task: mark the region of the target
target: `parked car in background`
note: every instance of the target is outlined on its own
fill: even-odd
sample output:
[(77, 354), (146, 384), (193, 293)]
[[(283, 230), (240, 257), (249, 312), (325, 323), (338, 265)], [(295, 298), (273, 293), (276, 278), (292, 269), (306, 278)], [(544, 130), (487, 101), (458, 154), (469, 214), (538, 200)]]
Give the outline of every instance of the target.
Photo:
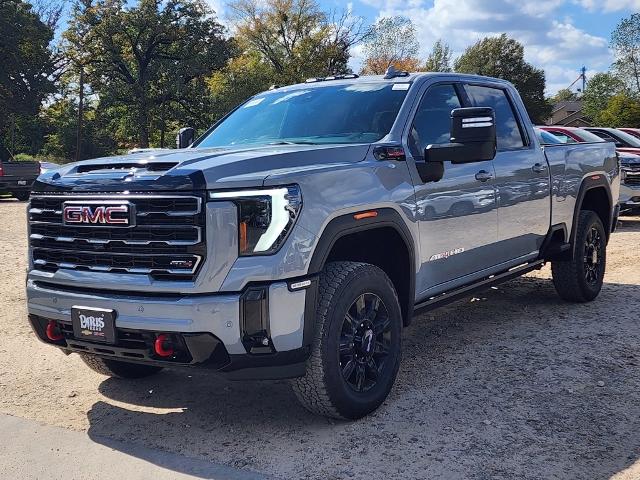
[(619, 155), (622, 173), (621, 177), (620, 198), (619, 200), (621, 211), (627, 213), (631, 213), (635, 210), (640, 209), (640, 156), (635, 154), (620, 152)]
[[(541, 145), (565, 144), (566, 143), (559, 138), (549, 132), (544, 130), (539, 127), (534, 127), (535, 132)], [(573, 142), (568, 142), (571, 143)]]
[(40, 166), (39, 162), (33, 161), (8, 161), (0, 162), (0, 192), (4, 193), (8, 193), (20, 201), (25, 201), (29, 199), (30, 191), (32, 186), (36, 179), (40, 174)]
[(606, 140), (592, 133), (580, 128), (574, 127), (552, 126), (541, 126), (540, 129), (552, 134), (562, 141), (562, 143), (582, 143), (601, 142)]
[(640, 139), (630, 134), (618, 129), (597, 127), (588, 127), (584, 129), (598, 136), (606, 141), (613, 142), (616, 146), (616, 150), (619, 152), (624, 152), (636, 154), (640, 154)]
[(620, 130), (635, 137), (640, 139), (640, 128), (621, 128), (618, 130)]

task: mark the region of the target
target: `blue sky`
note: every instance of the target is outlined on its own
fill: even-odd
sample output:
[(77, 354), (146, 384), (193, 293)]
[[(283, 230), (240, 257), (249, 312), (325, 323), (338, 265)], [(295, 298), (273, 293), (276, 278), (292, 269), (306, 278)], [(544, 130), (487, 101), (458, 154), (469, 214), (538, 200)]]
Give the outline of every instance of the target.
[[(333, 0), (319, 0), (324, 9), (351, 9), (354, 15), (364, 17), (368, 24), (383, 16), (402, 15), (414, 21), (422, 48), (422, 55), (426, 56), (435, 40), (441, 38), (449, 44), (457, 55), (467, 46), (480, 38), (505, 32), (525, 44), (525, 54), (528, 61), (545, 70), (547, 77), (547, 92), (551, 94), (570, 85), (579, 76), (579, 70), (583, 65), (587, 67), (589, 75), (608, 69), (612, 61), (612, 56), (608, 46), (611, 32), (620, 20), (634, 12), (640, 12), (640, 0), (352, 0), (348, 2)], [(224, 0), (207, 0), (217, 11), (224, 21)], [(361, 50), (356, 47), (351, 64), (356, 71), (361, 61)]]

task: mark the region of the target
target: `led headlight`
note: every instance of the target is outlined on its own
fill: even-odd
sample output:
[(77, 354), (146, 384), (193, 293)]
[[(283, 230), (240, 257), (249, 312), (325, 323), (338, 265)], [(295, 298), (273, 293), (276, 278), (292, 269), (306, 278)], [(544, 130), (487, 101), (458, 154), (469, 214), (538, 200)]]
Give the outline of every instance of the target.
[(302, 200), (300, 190), (297, 185), (261, 189), (215, 192), (209, 192), (210, 200), (225, 200), (234, 202), (238, 208), (239, 248), (239, 252), (242, 256), (274, 253), (282, 244), (291, 230), (302, 206)]

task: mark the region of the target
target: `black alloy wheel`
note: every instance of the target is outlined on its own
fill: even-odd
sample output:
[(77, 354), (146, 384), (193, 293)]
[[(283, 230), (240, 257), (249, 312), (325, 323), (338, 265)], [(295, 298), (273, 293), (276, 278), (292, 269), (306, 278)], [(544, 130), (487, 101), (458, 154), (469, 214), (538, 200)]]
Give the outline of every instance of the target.
[(599, 282), (602, 265), (602, 260), (603, 240), (598, 229), (594, 226), (592, 226), (587, 235), (584, 244), (584, 254), (583, 258), (585, 275), (585, 281), (590, 285), (595, 285)]
[(379, 377), (385, 367), (391, 343), (391, 322), (388, 311), (383, 301), (376, 295), (372, 293), (363, 293), (352, 303), (343, 320), (339, 345), (339, 362), (344, 379), (351, 388), (358, 392), (367, 391), (376, 385)]

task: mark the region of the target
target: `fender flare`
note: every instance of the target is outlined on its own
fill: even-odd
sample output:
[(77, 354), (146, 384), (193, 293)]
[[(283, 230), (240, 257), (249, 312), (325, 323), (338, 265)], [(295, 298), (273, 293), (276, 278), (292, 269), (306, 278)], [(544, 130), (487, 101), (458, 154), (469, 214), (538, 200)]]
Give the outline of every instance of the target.
[(409, 288), (407, 305), (400, 305), (404, 315), (404, 325), (409, 326), (415, 301), (416, 265), (415, 247), (413, 237), (409, 229), (399, 213), (391, 208), (365, 209), (364, 211), (376, 210), (377, 216), (358, 220), (353, 217), (357, 212), (339, 216), (331, 220), (325, 227), (314, 250), (309, 266), (308, 275), (316, 275), (321, 272), (331, 252), (337, 241), (348, 235), (369, 230), (384, 228), (392, 228), (400, 237), (404, 243), (409, 255), (409, 264), (407, 274), (409, 278)]
[(614, 220), (614, 212), (615, 206), (613, 202), (610, 185), (605, 174), (601, 173), (596, 173), (588, 176), (583, 179), (577, 196), (573, 215), (573, 219), (569, 241), (569, 243), (573, 246), (577, 229), (577, 225), (578, 217), (583, 205), (584, 199), (589, 191), (599, 188), (604, 188), (609, 202), (609, 220), (608, 225), (604, 225), (608, 239), (612, 229), (612, 224)]

